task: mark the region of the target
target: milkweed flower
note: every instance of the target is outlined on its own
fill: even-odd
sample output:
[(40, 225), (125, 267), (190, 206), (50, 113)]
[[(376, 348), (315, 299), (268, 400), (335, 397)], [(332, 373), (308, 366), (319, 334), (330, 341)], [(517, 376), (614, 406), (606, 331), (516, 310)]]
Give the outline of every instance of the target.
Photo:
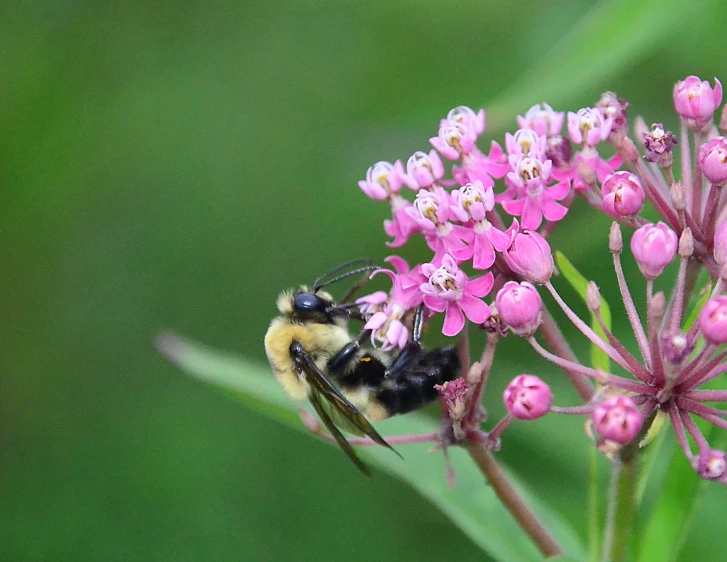
[(715, 78), (715, 84), (713, 88), (709, 83), (693, 75), (677, 83), (674, 88), (674, 105), (677, 112), (684, 120), (690, 128), (698, 130), (712, 121), (714, 113), (721, 103), (722, 99), (722, 86), (719, 80)]
[(422, 265), (422, 273), (429, 279), (420, 285), (420, 289), (423, 294), (423, 302), (432, 311), (445, 313), (443, 334), (447, 336), (457, 335), (463, 328), (465, 323), (465, 315), (472, 323), (481, 324), (490, 316), (490, 307), (480, 299), (489, 293), (494, 283), (494, 278), (492, 274), (488, 273), (473, 280), (469, 280), (468, 276), (460, 270), (455, 260), (450, 255), (445, 255), (440, 266), (430, 263)]

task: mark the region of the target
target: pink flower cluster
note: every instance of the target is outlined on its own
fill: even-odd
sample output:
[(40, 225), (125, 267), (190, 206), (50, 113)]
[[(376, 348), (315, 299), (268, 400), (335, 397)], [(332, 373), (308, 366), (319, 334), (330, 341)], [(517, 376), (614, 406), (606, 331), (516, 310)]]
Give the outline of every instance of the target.
[[(553, 110), (548, 104), (535, 105), (517, 119), (518, 130), (505, 133), (503, 145), (490, 139), (487, 153), (478, 148), (486, 129), (485, 111), (458, 106), (440, 121), (438, 134), (430, 139), (432, 150), (415, 152), (406, 162), (377, 162), (358, 185), (369, 198), (390, 203), (391, 218), (383, 221), (389, 247), (400, 248), (416, 235), (422, 237), (431, 251), (430, 261), (411, 267), (397, 255), (386, 259), (394, 268), (376, 271), (392, 278), (392, 291), (375, 293), (357, 300), (375, 345), (387, 350), (405, 347), (410, 340), (413, 311), (423, 307), (425, 321), (442, 312), (444, 336), (463, 334), (467, 320), (488, 332), (488, 345), (509, 330), (527, 340), (536, 352), (566, 372), (585, 403), (574, 408), (556, 407), (548, 385), (535, 375), (517, 375), (503, 393), (508, 415), (483, 439), (494, 449), (499, 447), (499, 436), (512, 420), (533, 420), (551, 412), (589, 415), (600, 448), (611, 453), (644, 434), (651, 419), (659, 413), (669, 417), (681, 447), (701, 477), (727, 483), (726, 453), (711, 448), (694, 421), (694, 415), (727, 430), (727, 412), (704, 403), (727, 401), (727, 391), (698, 389), (727, 371), (727, 352), (719, 350), (727, 341), (727, 238), (727, 140), (712, 122), (722, 100), (722, 86), (691, 76), (674, 86), (674, 106), (683, 123), (680, 138), (656, 122), (650, 128), (639, 118), (631, 132), (627, 116), (628, 102), (607, 91), (594, 106), (567, 113)], [(623, 302), (642, 357), (630, 353), (600, 317), (601, 295), (593, 282), (588, 287), (587, 304), (606, 336), (600, 336), (567, 305), (551, 282), (555, 267), (548, 236), (566, 218), (577, 195), (593, 208), (615, 219), (608, 241)], [(542, 326), (545, 310), (538, 286), (545, 287), (571, 322), (631, 379), (576, 362), (567, 345), (545, 350), (533, 336)], [(466, 399), (449, 400), (457, 405), (457, 434), (480, 440), (479, 393), (484, 383), (462, 379), (452, 384)], [(619, 223), (634, 230), (629, 247), (647, 285), (646, 323), (637, 311), (619, 259), (624, 247)], [(688, 271), (695, 264), (706, 269), (713, 282), (712, 294), (693, 325), (685, 325)], [(673, 262), (680, 262), (672, 297), (654, 292), (653, 283)], [(673, 151), (679, 145), (684, 176), (677, 181), (672, 168)], [(661, 219), (654, 224), (641, 215), (647, 199)], [(552, 317), (545, 340), (559, 341)], [(719, 126), (727, 129), (727, 108)], [(494, 291), (494, 302), (483, 301)], [(692, 454), (689, 439), (699, 450)]]

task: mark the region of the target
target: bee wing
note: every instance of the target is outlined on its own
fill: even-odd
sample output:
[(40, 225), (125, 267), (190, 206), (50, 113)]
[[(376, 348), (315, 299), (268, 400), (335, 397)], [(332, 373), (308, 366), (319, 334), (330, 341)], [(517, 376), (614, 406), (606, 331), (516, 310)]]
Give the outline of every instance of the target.
[(367, 436), (380, 445), (393, 449), (383, 438), (363, 415), (327, 378), (321, 371), (310, 356), (305, 351), (301, 351), (296, 354), (296, 363), (305, 374), (311, 389), (311, 396), (316, 392), (319, 398), (319, 405), (323, 411), (329, 410), (333, 416), (326, 412), (326, 416), (332, 425), (334, 423), (332, 417), (337, 419), (346, 429), (350, 428), (352, 433)]
[(348, 457), (359, 469), (364, 475), (371, 476), (370, 472), (366, 465), (359, 459), (351, 445), (331, 419), (322, 404), (320, 396), (318, 392), (313, 390), (310, 395), (310, 401), (317, 413), (319, 417), (344, 452)]

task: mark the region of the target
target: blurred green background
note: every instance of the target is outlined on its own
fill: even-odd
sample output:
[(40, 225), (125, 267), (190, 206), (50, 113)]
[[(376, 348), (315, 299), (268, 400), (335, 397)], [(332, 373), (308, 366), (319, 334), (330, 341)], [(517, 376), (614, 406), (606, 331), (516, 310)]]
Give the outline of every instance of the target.
[[(114, 4), (95, 1), (19, 2), (0, 8), (0, 268), (3, 320), (0, 326), (0, 559), (5, 560), (484, 560), (482, 553), (447, 519), (404, 484), (380, 472), (364, 481), (338, 450), (281, 427), (183, 375), (155, 352), (151, 339), (164, 327), (258, 361), (264, 361), (262, 342), (279, 290), (304, 282), (351, 257), (386, 257), (382, 224), (388, 209), (365, 198), (355, 184), (375, 160), (405, 159), (436, 133), (439, 119), (454, 105), (498, 105), (486, 137), (501, 140), (506, 126), (514, 131), (514, 116), (543, 99), (543, 67), (577, 77), (548, 100), (558, 110), (592, 105), (604, 89), (614, 89), (648, 120), (675, 124), (670, 108), (672, 83), (690, 74), (727, 79), (724, 38), (727, 15), (721, 1), (704, 2), (646, 42), (598, 72), (570, 65), (558, 42), (621, 3), (441, 0), (362, 3), (335, 1), (164, 2), (139, 0)], [(551, 417), (532, 425), (517, 424), (508, 430), (501, 458), (585, 534), (587, 447), (581, 421)], [(558, 231), (555, 243), (617, 303), (611, 273), (603, 268), (608, 222), (577, 206), (569, 232)], [(510, 338), (502, 345), (487, 403), (496, 420), (503, 386), (517, 372), (537, 372), (555, 384), (558, 404), (576, 403), (559, 374), (538, 362), (520, 341)], [(712, 485), (687, 543), (695, 560), (721, 560), (721, 551), (710, 547), (725, 527), (727, 492)], [(620, 24), (633, 35), (643, 34), (644, 22), (630, 21), (627, 10)], [(417, 245), (405, 253), (412, 261), (425, 256)], [(609, 56), (596, 45), (589, 57)]]

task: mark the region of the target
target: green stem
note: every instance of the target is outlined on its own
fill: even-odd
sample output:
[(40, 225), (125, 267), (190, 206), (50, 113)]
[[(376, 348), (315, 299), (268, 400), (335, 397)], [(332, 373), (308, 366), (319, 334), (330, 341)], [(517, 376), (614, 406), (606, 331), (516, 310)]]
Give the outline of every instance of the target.
[(590, 562), (598, 562), (599, 558), (600, 548), (601, 501), (598, 468), (598, 460), (599, 454), (596, 448), (592, 447), (589, 452), (589, 478), (588, 501), (588, 514), (589, 556)]
[(482, 443), (475, 441), (469, 441), (464, 445), (467, 451), (485, 477), (488, 483), (500, 500), (539, 549), (544, 558), (549, 558), (562, 555), (565, 553), (553, 536), (527, 504), (514, 487), (507, 476), (502, 470), (492, 454)]
[(631, 536), (634, 527), (636, 512), (637, 465), (638, 460), (636, 455), (631, 455), (625, 460), (616, 460), (613, 464), (607, 523), (604, 541), (602, 562), (620, 562), (629, 560)]

